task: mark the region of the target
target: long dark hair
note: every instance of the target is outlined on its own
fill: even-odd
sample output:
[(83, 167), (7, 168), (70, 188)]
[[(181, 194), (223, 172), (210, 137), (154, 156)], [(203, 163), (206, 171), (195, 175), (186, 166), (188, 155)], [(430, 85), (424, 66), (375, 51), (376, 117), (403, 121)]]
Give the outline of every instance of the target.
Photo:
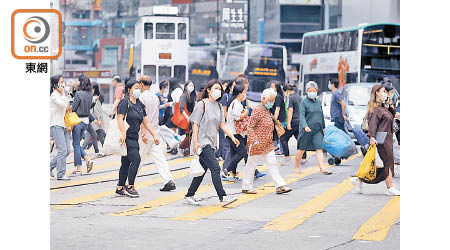
[[(194, 82), (193, 82), (189, 80), (189, 82), (188, 80), (184, 86), (184, 93), (187, 98), (186, 97), (186, 102), (191, 104), (195, 103), (196, 97), (197, 97), (196, 92), (195, 86)], [(188, 93), (187, 88), (189, 83), (192, 83), (194, 85), (194, 89), (190, 94)]]
[(276, 92), (277, 90), (277, 95), (281, 95), (279, 94), (283, 95), (284, 94), (283, 87), (282, 89), (283, 85), (280, 82), (276, 80), (272, 80), (271, 82), (270, 80), (270, 85), (274, 84), (275, 86)]
[(52, 94), (54, 90), (58, 87), (59, 80), (61, 79), (62, 75), (55, 75), (50, 78), (50, 95)]
[(78, 78), (79, 83), (80, 81), (79, 90), (84, 91), (91, 91), (92, 87), (90, 79), (86, 76), (82, 74)]
[(177, 79), (176, 78), (172, 78), (172, 77), (168, 79), (169, 85), (169, 91), (170, 93), (177, 88), (181, 87), (180, 86)]
[(233, 82), (235, 81), (230, 81), (228, 80), (223, 83), (227, 83), (227, 87), (225, 88), (225, 92), (226, 94), (230, 94), (232, 88), (235, 83)]
[(93, 95), (96, 96), (100, 96), (100, 93), (98, 84), (95, 84), (91, 87), (95, 90), (94, 91)]
[(244, 85), (237, 85), (233, 88), (232, 97), (230, 99), (228, 103), (228, 106), (232, 103), (234, 99), (236, 99), (237, 96), (242, 93), (245, 89)]
[(211, 92), (211, 88), (216, 84), (219, 84), (221, 89), (221, 97), (220, 97), (215, 101), (220, 102), (221, 98), (222, 99), (224, 92), (223, 88), (219, 81), (217, 79), (213, 79), (209, 81), (204, 88), (200, 93), (197, 98), (198, 101), (202, 101), (201, 100), (209, 97), (208, 94), (207, 90), (209, 89)]

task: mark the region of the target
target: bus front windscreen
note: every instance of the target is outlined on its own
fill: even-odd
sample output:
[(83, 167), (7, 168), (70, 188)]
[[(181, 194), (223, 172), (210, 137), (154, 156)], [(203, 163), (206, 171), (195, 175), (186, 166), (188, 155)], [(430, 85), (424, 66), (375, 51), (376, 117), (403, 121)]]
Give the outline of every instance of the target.
[(256, 47), (250, 46), (248, 49), (248, 65), (245, 73), (249, 78), (249, 91), (254, 92), (262, 92), (266, 88), (270, 87), (270, 80), (277, 80), (283, 83), (285, 80), (285, 74), (283, 68), (283, 49), (276, 47)]
[(203, 88), (208, 81), (212, 79), (217, 79), (218, 76), (216, 68), (216, 56), (215, 51), (209, 50), (189, 50), (189, 70), (188, 68), (189, 75), (189, 80), (194, 82), (196, 90), (199, 91)]
[(395, 88), (400, 92), (400, 26), (396, 25), (373, 25), (364, 29), (362, 41), (361, 68), (360, 82), (380, 82), (390, 80), (393, 82)]

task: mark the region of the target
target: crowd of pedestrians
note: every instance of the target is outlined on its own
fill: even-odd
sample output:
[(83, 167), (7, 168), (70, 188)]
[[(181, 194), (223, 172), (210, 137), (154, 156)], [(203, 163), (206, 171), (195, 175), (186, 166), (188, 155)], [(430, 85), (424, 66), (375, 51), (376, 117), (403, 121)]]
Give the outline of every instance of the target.
[[(50, 162), (50, 176), (56, 168), (57, 180), (71, 180), (66, 174), (66, 159), (73, 150), (74, 164), (72, 176), (82, 174), (82, 163), (84, 159), (87, 174), (93, 170), (94, 164), (85, 151), (93, 146), (97, 158), (106, 155), (100, 151), (98, 143), (105, 145), (107, 115), (117, 123), (121, 146), (126, 147), (126, 154), (121, 156), (121, 163), (116, 191), (118, 195), (133, 197), (139, 196), (134, 186), (137, 175), (147, 156), (153, 160), (163, 181), (160, 191), (173, 191), (176, 186), (164, 153), (190, 155), (198, 155), (200, 163), (205, 171), (210, 170), (213, 184), (223, 206), (235, 202), (237, 198), (226, 194), (221, 181), (242, 181), (242, 194), (256, 194), (252, 181), (265, 175), (257, 170), (258, 165), (265, 163), (275, 184), (276, 193), (281, 194), (293, 191), (286, 184), (278, 169), (278, 164), (285, 165), (292, 164), (288, 142), (293, 137), (297, 142), (294, 167), (296, 173), (302, 173), (301, 166), (308, 164), (305, 151), (314, 151), (321, 174), (328, 175), (333, 174), (324, 167), (324, 152), (322, 147), (325, 133), (325, 123), (321, 102), (318, 96), (318, 84), (312, 80), (306, 84), (304, 98), (300, 97), (295, 85), (272, 81), (261, 94), (261, 102), (251, 109), (247, 98), (248, 78), (241, 74), (231, 81), (221, 82), (213, 78), (200, 91), (191, 80), (185, 83), (173, 78), (156, 83), (147, 75), (142, 75), (138, 80), (129, 78), (123, 83), (120, 76), (113, 76), (112, 82), (115, 89), (112, 109), (105, 115), (102, 106), (105, 100), (97, 84), (92, 84), (87, 76), (81, 74), (73, 86), (59, 75), (50, 78), (50, 101), (50, 134), (56, 145), (56, 152)], [(399, 191), (393, 186), (394, 166), (393, 135), (400, 141), (399, 124), (399, 106), (394, 98), (393, 89), (390, 85), (374, 85), (367, 111), (368, 133), (371, 145), (376, 145), (384, 166), (378, 169), (376, 179), (369, 182), (353, 176), (351, 180), (357, 192), (362, 192), (362, 183), (375, 184), (385, 180), (389, 195), (400, 195)], [(348, 118), (337, 80), (329, 79), (328, 88), (332, 91), (331, 108), (331, 118), (337, 128), (345, 131), (344, 125)], [(193, 178), (185, 198), (187, 204), (197, 205), (198, 201), (194, 196), (204, 178), (204, 174)], [(161, 134), (163, 130), (185, 138), (178, 146), (164, 146)], [(64, 117), (73, 112), (80, 120), (74, 125), (68, 127)], [(374, 137), (377, 132), (387, 132), (384, 144), (379, 144)], [(151, 84), (159, 84), (159, 92), (154, 93), (150, 90)], [(239, 163), (243, 160), (245, 164), (240, 176), (238, 169)], [(279, 134), (275, 125), (280, 124), (285, 133)], [(283, 155), (278, 163), (276, 155)], [(187, 123), (180, 125), (183, 120)]]

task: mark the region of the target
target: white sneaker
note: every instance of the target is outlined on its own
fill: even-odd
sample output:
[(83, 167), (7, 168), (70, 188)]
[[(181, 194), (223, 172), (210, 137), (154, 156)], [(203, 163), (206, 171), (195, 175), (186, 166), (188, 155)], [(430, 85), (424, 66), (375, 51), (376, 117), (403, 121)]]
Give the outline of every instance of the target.
[(388, 189), (385, 193), (386, 195), (391, 196), (400, 196), (400, 191), (395, 187), (390, 187), (392, 188), (388, 188)]
[(58, 179), (56, 180), (72, 180), (70, 178), (65, 175), (61, 177), (56, 178)]
[(356, 192), (362, 194), (362, 181), (357, 177), (351, 177), (351, 179), (350, 180), (353, 185)]
[(197, 201), (193, 196), (191, 197), (185, 197), (184, 204), (193, 205), (199, 205), (198, 199)]
[(225, 196), (222, 198), (221, 205), (222, 207), (226, 206), (238, 200), (237, 199), (237, 198), (233, 196)]

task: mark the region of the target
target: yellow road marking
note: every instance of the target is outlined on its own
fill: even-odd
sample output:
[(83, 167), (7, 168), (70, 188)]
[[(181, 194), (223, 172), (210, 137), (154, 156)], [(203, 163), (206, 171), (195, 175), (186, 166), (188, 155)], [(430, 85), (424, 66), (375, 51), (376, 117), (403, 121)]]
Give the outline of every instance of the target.
[[(274, 182), (270, 182), (256, 189), (257, 194), (242, 194), (237, 197), (238, 198), (236, 202), (234, 202), (226, 207), (223, 207), (219, 204), (214, 205), (210, 206), (205, 206), (194, 210), (183, 215), (176, 217), (170, 219), (173, 220), (180, 220), (195, 221), (212, 215), (230, 208), (236, 207), (240, 205), (244, 204), (257, 199), (274, 192)], [(319, 168), (316, 166), (305, 169), (303, 169), (301, 174), (293, 174), (289, 175), (284, 178), (286, 185), (297, 181), (305, 177), (315, 173), (319, 172)], [(354, 155), (343, 161), (348, 161), (352, 160), (358, 156)], [(331, 166), (325, 166), (326, 169)]]
[[(109, 214), (112, 216), (120, 216), (139, 215), (153, 210), (161, 206), (167, 205), (180, 200), (183, 199), (187, 191), (188, 190), (183, 190), (183, 191), (153, 200), (137, 205), (133, 208), (121, 211), (116, 212)], [(211, 184), (200, 186), (196, 193), (198, 194), (210, 191), (214, 189), (214, 186)], [(259, 171), (265, 171), (268, 167), (264, 165), (259, 167)], [(227, 185), (235, 182), (227, 181), (223, 181), (223, 185)], [(238, 174), (238, 177), (241, 178), (241, 174)]]
[(380, 241), (385, 239), (392, 225), (399, 219), (400, 215), (400, 197), (396, 196), (391, 199), (382, 209), (361, 226), (359, 230), (353, 235), (353, 239), (357, 240)]
[[(83, 184), (88, 183), (100, 181), (115, 177), (119, 177), (117, 172), (114, 173), (102, 176), (78, 180), (73, 181), (65, 182), (62, 184), (51, 187), (52, 188), (66, 187), (67, 186)], [(182, 158), (171, 161), (168, 162), (169, 166), (171, 166), (181, 162), (185, 162), (185, 161), (180, 159), (184, 159), (185, 158)], [(156, 167), (153, 162), (152, 165), (143, 166), (142, 170), (147, 171), (148, 170), (152, 170), (156, 168)], [(52, 189), (54, 190), (50, 190), (50, 192), (56, 192), (62, 190), (60, 189)], [(149, 158), (149, 156), (146, 157)]]
[[(93, 201), (102, 198), (116, 194), (114, 189), (103, 192), (78, 197), (61, 202), (52, 206), (52, 208), (56, 210), (60, 210), (72, 207), (82, 203)], [(138, 189), (160, 183), (163, 181), (159, 176), (158, 178), (136, 183), (135, 185), (135, 189)], [(176, 179), (183, 178), (189, 174), (189, 170), (183, 170), (173, 174), (173, 178)], [(186, 162), (191, 160), (193, 158), (180, 158), (178, 162)], [(172, 164), (175, 164), (173, 160)]]
[[(109, 162), (104, 164), (98, 165), (97, 166), (94, 162), (93, 170), (97, 170), (106, 168), (114, 166), (120, 166), (121, 162), (120, 159), (119, 161)], [(72, 171), (68, 170), (67, 169), (66, 174), (67, 176), (71, 175)], [(84, 165), (83, 164), (82, 169), (84, 168), (85, 170), (86, 166)], [(146, 159), (151, 158), (149, 157), (151, 156), (147, 155)], [(102, 159), (100, 158), (94, 158), (97, 159)], [(91, 160), (93, 160), (92, 158)], [(67, 164), (69, 164), (68, 162)]]
[(338, 184), (332, 188), (324, 192), (291, 211), (278, 217), (265, 225), (263, 229), (267, 230), (284, 231), (292, 230), (293, 229), (304, 222), (305, 220), (322, 211), (329, 205), (352, 189), (353, 187), (349, 179), (346, 180)]

